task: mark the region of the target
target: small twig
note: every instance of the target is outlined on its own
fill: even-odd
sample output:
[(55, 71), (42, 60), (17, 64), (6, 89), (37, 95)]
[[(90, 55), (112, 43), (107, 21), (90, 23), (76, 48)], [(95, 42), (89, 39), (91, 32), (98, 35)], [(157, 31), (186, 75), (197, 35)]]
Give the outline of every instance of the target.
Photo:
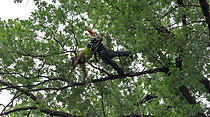
[(4, 106), (5, 109), (5, 105), (4, 104), (0, 104), (0, 106)]
[(112, 74), (110, 74), (106, 71), (103, 69), (99, 68), (95, 66), (89, 62), (87, 62), (90, 66), (91, 64), (91, 68), (92, 67), (99, 70), (100, 71), (105, 73), (109, 76), (112, 76)]
[[(56, 27), (56, 30), (54, 31), (55, 32), (50, 35), (53, 40), (59, 44), (63, 51), (66, 51), (63, 44), (55, 38), (55, 35), (58, 30), (59, 27)], [(54, 26), (52, 25), (51, 25), (52, 27)]]
[(14, 89), (15, 89), (21, 92), (32, 99), (32, 100), (37, 101), (37, 97), (35, 95), (28, 91), (24, 89), (19, 87), (15, 87), (14, 85), (9, 82), (6, 82), (2, 80), (0, 80), (0, 84), (5, 85), (3, 86), (14, 87)]
[(76, 42), (76, 46), (75, 51), (77, 50), (78, 46), (78, 41), (76, 37), (76, 34), (74, 32), (74, 24), (73, 26), (74, 20), (74, 15), (72, 13), (72, 27), (71, 31)]
[(37, 55), (33, 55), (28, 53), (24, 53), (18, 52), (13, 51), (12, 53), (15, 53), (19, 55), (33, 57), (31, 58), (36, 58), (49, 57), (51, 56), (63, 54), (71, 52), (73, 53), (76, 51), (62, 51), (57, 53), (51, 54)]
[(135, 84), (134, 78), (132, 78), (135, 88), (136, 96), (139, 109), (139, 110), (141, 117), (143, 117), (143, 113), (140, 107), (139, 99), (137, 89), (136, 82)]
[(63, 44), (59, 41), (56, 39), (54, 38), (56, 37), (51, 38), (60, 45), (64, 52), (65, 51), (66, 51)]
[(27, 115), (27, 117), (30, 117), (31, 110), (30, 110)]
[(171, 27), (173, 28), (169, 28), (171, 29), (169, 30), (177, 28), (182, 27), (189, 25), (196, 23), (205, 23), (207, 21), (193, 21), (193, 22), (185, 24), (184, 26), (183, 25), (179, 26), (173, 27), (172, 26), (176, 24), (176, 23), (173, 24), (167, 27)]
[(25, 110), (33, 109), (37, 109), (39, 107), (26, 107), (24, 108), (25, 107), (21, 108), (14, 109), (4, 113), (0, 113), (0, 116), (7, 115), (11, 113)]
[(182, 6), (176, 6), (164, 14), (159, 20), (163, 19), (165, 17), (174, 11), (179, 7), (202, 7), (198, 5), (184, 5)]
[(19, 93), (21, 94), (17, 95), (18, 93), (18, 91), (11, 100), (4, 108), (1, 113), (2, 114), (6, 109), (6, 108), (10, 106), (10, 104), (12, 104), (14, 100), (23, 94), (24, 93)]
[(105, 117), (106, 117), (106, 113), (104, 107), (104, 99), (102, 86), (100, 86), (100, 90), (101, 94), (100, 92), (102, 99), (101, 100), (102, 108), (104, 116)]
[(42, 69), (43, 69), (45, 65), (45, 61), (44, 61), (41, 59), (43, 63), (40, 69), (39, 67), (37, 70), (37, 76), (40, 76), (40, 73)]
[(29, 0), (26, 2), (26, 7), (28, 5), (29, 1)]
[[(0, 72), (0, 75), (10, 75), (15, 78), (17, 78), (13, 75), (18, 75), (24, 78), (25, 79), (30, 79), (25, 76), (19, 73), (13, 72), (9, 73), (11, 72)], [(6, 69), (5, 71), (7, 71)]]
[(176, 6), (170, 10), (162, 16), (159, 20), (159, 21), (171, 13), (176, 10), (179, 6)]
[(152, 55), (152, 59), (153, 58), (157, 61), (158, 61), (159, 64), (163, 67), (164, 67), (163, 63), (155, 57)]

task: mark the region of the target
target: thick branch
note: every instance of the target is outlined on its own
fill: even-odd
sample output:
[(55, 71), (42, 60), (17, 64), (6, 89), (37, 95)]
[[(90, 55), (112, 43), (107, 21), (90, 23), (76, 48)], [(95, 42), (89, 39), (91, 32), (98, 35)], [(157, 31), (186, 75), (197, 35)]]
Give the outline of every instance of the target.
[(141, 101), (137, 104), (142, 104), (148, 101), (158, 97), (159, 96), (157, 96), (153, 94), (148, 94), (150, 95), (147, 95), (143, 98), (145, 99), (139, 100)]
[(200, 81), (200, 82), (204, 84), (206, 89), (208, 92), (209, 94), (210, 92), (210, 81), (206, 78), (205, 78)]
[(168, 69), (166, 68), (155, 68), (157, 69), (148, 70), (140, 72), (133, 73), (129, 74), (118, 75), (114, 75), (99, 79), (95, 79), (89, 82), (91, 83), (104, 82), (102, 81), (112, 80), (124, 78), (129, 77), (140, 76), (141, 75), (155, 73), (159, 72), (163, 72), (167, 73), (168, 71)]
[[(202, 11), (207, 21), (205, 22), (209, 25), (208, 26), (210, 32), (210, 16), (209, 9), (209, 5), (207, 1), (208, 0), (199, 0), (200, 6), (201, 4)], [(210, 34), (210, 33), (209, 32), (209, 34)]]
[(195, 99), (192, 97), (188, 90), (186, 86), (182, 85), (184, 86), (179, 87), (180, 90), (183, 96), (186, 98), (189, 103), (195, 105), (196, 103)]
[(39, 110), (42, 112), (46, 114), (50, 114), (48, 115), (53, 116), (68, 117), (80, 117), (82, 116), (71, 115), (71, 114), (59, 111), (52, 111), (47, 109), (45, 110)]
[(151, 115), (126, 115), (124, 116), (119, 116), (122, 117), (154, 117)]

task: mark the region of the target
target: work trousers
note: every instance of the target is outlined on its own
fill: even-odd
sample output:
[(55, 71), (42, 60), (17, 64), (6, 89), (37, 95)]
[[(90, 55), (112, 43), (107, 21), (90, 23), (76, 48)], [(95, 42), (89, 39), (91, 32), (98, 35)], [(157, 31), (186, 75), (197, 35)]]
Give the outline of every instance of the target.
[(105, 49), (102, 50), (97, 52), (101, 59), (106, 63), (112, 66), (118, 73), (119, 74), (123, 74), (124, 73), (122, 68), (120, 68), (112, 59), (115, 57), (128, 56), (132, 53), (129, 51), (116, 51)]

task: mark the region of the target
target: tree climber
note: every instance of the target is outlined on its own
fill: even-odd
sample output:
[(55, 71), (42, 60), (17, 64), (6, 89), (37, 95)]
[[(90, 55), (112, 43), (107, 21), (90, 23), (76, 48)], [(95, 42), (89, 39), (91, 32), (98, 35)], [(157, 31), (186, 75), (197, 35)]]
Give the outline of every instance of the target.
[[(87, 76), (87, 73), (85, 63), (92, 57), (94, 49), (93, 51), (93, 48), (86, 45), (86, 46), (82, 51), (78, 52), (79, 53), (75, 56), (77, 57), (72, 57), (69, 62), (70, 65), (73, 65), (73, 69), (72, 70), (79, 64), (81, 71), (82, 69), (83, 75), (83, 80), (84, 82)], [(94, 46), (93, 44), (92, 46)]]
[(129, 51), (114, 51), (110, 49), (105, 47), (102, 43), (102, 41), (103, 39), (99, 37), (100, 36), (94, 34), (92, 31), (88, 30), (88, 31), (92, 36), (93, 37), (91, 41), (87, 44), (84, 50), (80, 51), (77, 55), (77, 57), (73, 57), (70, 63), (71, 64), (75, 67), (76, 67), (76, 65), (80, 64), (80, 67), (83, 72), (83, 80), (84, 82), (87, 76), (87, 72), (86, 69), (85, 64), (92, 56), (93, 55), (94, 55), (97, 62), (98, 62), (97, 58), (96, 57), (96, 52), (102, 60), (106, 63), (111, 65), (118, 73), (119, 74), (124, 74), (123, 69), (118, 66), (112, 59), (115, 57), (126, 56), (128, 56), (132, 53)]
[[(92, 41), (93, 39), (93, 41), (90, 42), (95, 44), (93, 45), (96, 45), (95, 50), (99, 56), (103, 61), (104, 62), (112, 66), (118, 73), (119, 74), (124, 74), (123, 69), (118, 66), (112, 59), (115, 57), (126, 56), (128, 56), (132, 53), (129, 51), (114, 51), (110, 49), (105, 47), (101, 42), (102, 42), (103, 39), (99, 37), (100, 36), (94, 34), (92, 31), (88, 31), (93, 37)], [(95, 57), (97, 62), (97, 59), (95, 55)], [(98, 43), (99, 41), (100, 43)], [(93, 53), (95, 54), (95, 52)]]
[[(76, 55), (76, 57), (71, 58), (71, 61), (70, 59), (69, 64), (74, 66), (74, 68), (72, 70), (79, 64), (81, 69), (83, 72), (83, 80), (84, 82), (87, 76), (87, 73), (85, 63), (91, 58), (94, 53), (95, 55), (98, 46), (96, 46), (100, 43), (101, 43), (102, 40), (97, 39), (96, 41), (97, 36), (95, 36), (86, 46), (85, 48)], [(89, 33), (91, 33), (90, 30)]]

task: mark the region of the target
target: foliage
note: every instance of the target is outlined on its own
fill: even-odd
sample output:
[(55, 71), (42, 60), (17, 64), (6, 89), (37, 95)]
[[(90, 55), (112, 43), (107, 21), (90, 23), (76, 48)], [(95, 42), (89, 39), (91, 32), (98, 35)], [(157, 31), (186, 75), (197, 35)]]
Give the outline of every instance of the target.
[[(0, 114), (1, 115), (20, 116), (24, 115), (31, 116), (91, 116), (133, 116), (176, 117), (209, 116), (210, 112), (208, 106), (203, 103), (203, 98), (207, 98), (209, 102), (210, 84), (208, 79), (209, 73), (209, 25), (210, 17), (203, 12), (206, 10), (203, 6), (208, 4), (205, 0), (195, 1), (177, 0), (95, 0), (53, 0), (50, 2), (35, 0), (34, 1), (38, 9), (34, 11), (29, 19), (25, 20), (19, 19), (4, 21), (0, 20), (0, 90), (6, 90), (15, 96)], [(132, 51), (134, 60), (124, 57), (114, 59), (124, 70), (126, 74), (118, 74), (112, 67), (100, 61), (96, 63), (93, 58), (87, 66), (88, 76), (85, 84), (81, 83), (82, 75), (80, 70), (76, 69), (73, 72), (67, 61), (69, 57), (74, 56), (76, 52), (85, 46), (91, 37), (87, 32), (89, 28), (102, 36), (107, 47), (117, 50), (127, 50)], [(15, 2), (22, 2), (18, 0)]]

